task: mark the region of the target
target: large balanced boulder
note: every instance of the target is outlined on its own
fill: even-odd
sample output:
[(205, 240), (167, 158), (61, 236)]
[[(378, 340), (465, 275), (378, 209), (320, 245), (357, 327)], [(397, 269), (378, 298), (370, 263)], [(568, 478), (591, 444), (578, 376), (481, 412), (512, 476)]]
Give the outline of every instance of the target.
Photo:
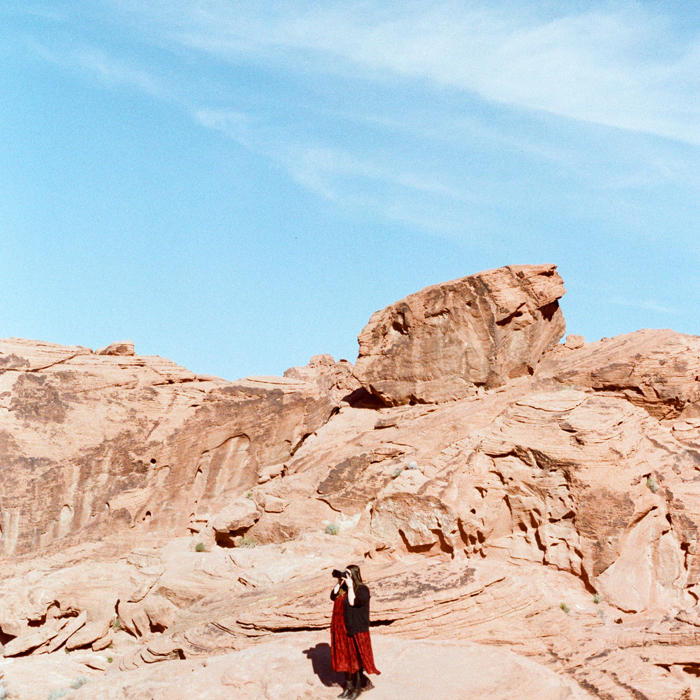
[(375, 313), (358, 338), (360, 347), (355, 373), (367, 390), (388, 405), (419, 403), (436, 403), (464, 398), (475, 393), (478, 387), (491, 388), (504, 384), (510, 379), (533, 373), (536, 364), (546, 351), (558, 343), (565, 330), (565, 322), (558, 303), (566, 290), (554, 264), (503, 267), (427, 288)]

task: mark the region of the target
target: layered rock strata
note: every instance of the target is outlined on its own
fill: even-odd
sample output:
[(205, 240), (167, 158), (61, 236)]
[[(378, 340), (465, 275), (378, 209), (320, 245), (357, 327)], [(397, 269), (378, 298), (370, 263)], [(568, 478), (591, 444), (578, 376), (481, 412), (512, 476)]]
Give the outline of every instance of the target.
[[(322, 355), (280, 378), (251, 378), (235, 383), (192, 374), (165, 359), (137, 357), (127, 341), (100, 352), (15, 340), (0, 342), (0, 433), (3, 474), (2, 511), (3, 579), (0, 583), (0, 641), (11, 664), (0, 660), (0, 682), (24, 700), (38, 700), (66, 689), (48, 683), (60, 668), (84, 668), (89, 684), (74, 696), (166, 700), (203, 691), (216, 698), (320, 698), (336, 692), (323, 639), (330, 621), (331, 569), (357, 562), (370, 586), (378, 665), (377, 698), (406, 694), (400, 679), (418, 653), (458, 669), (500, 663), (504, 673), (467, 687), (474, 699), (601, 698), (608, 700), (690, 700), (700, 697), (700, 666), (694, 651), (700, 643), (700, 521), (700, 339), (667, 331), (645, 331), (589, 344), (576, 335), (553, 347), (565, 328), (556, 301), (564, 291), (552, 265), (504, 268), (425, 290), (375, 315), (364, 333), (357, 366)], [(469, 679), (453, 688), (440, 673), (410, 689), (415, 698), (460, 697)], [(45, 670), (35, 692), (24, 681), (29, 663)]]

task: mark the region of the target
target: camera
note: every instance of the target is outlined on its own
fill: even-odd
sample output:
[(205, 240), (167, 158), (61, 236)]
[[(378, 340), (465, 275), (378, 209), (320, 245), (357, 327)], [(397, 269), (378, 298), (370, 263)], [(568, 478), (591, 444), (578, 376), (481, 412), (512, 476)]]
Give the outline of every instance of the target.
[(342, 580), (345, 578), (345, 573), (346, 572), (335, 569), (332, 572), (332, 576), (337, 579)]

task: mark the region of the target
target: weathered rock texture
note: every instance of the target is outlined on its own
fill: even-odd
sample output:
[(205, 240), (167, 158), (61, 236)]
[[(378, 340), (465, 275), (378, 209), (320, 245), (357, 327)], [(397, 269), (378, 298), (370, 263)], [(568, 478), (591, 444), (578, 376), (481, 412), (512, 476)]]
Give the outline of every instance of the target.
[(7, 555), (38, 551), (55, 544), (62, 546), (87, 539), (93, 540), (117, 530), (128, 533), (139, 529), (170, 536), (183, 534), (189, 525), (200, 530), (213, 512), (257, 483), (260, 470), (288, 459), (308, 435), (325, 423), (335, 406), (328, 392), (314, 382), (277, 378), (251, 378), (233, 383), (214, 378), (197, 376), (165, 359), (124, 354), (119, 350), (98, 356), (87, 349), (20, 340), (0, 341), (0, 455), (3, 478), (0, 487), (0, 548)]
[(588, 344), (578, 335), (552, 348), (565, 327), (556, 300), (564, 291), (553, 266), (505, 268), (423, 291), (374, 316), (360, 341), (393, 353), (385, 358), (362, 351), (357, 367), (322, 355), (282, 377), (229, 382), (195, 375), (163, 359), (133, 356), (127, 343), (116, 344), (108, 354), (25, 341), (0, 342), (0, 445), (3, 578), (0, 582), (0, 671), (11, 694), (33, 700), (90, 679), (74, 696), (139, 700), (321, 698), (338, 695), (326, 645), (333, 569), (357, 562), (371, 588), (377, 666), (375, 697), (650, 700), (700, 700), (700, 416), (700, 338), (663, 331), (646, 331)]
[(463, 398), (473, 393), (476, 387), (494, 388), (516, 377), (533, 373), (535, 364), (564, 334), (565, 322), (557, 301), (566, 291), (554, 265), (505, 267), (427, 288), (375, 313), (358, 338), (361, 347), (355, 371), (365, 388), (388, 405), (415, 403), (435, 403)]
[(682, 417), (700, 417), (700, 337), (681, 334), (670, 330), (642, 330), (637, 332), (586, 344), (581, 343), (572, 349), (560, 347), (548, 355), (538, 368), (538, 376), (555, 384), (593, 389), (597, 392), (623, 396), (629, 401), (646, 409), (650, 414), (659, 419)]

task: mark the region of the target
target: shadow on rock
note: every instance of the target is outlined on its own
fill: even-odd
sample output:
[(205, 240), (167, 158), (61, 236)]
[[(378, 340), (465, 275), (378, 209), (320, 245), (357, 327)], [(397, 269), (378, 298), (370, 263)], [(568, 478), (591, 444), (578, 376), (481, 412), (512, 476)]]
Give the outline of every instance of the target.
[(311, 660), (313, 670), (315, 674), (323, 684), (325, 686), (330, 686), (337, 685), (344, 680), (344, 674), (332, 670), (331, 659), (331, 649), (329, 643), (319, 643), (314, 646), (302, 652)]

